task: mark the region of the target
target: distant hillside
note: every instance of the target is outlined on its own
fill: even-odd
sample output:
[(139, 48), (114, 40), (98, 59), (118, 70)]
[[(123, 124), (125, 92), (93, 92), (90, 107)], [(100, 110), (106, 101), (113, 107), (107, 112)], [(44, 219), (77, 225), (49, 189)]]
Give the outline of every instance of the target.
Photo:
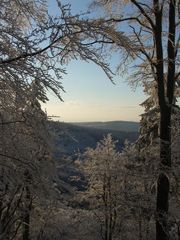
[(92, 128), (106, 130), (122, 131), (125, 132), (138, 132), (139, 128), (139, 124), (138, 122), (124, 121), (110, 121), (106, 122), (78, 122), (70, 123), (77, 126)]
[[(111, 133), (114, 139), (118, 141), (116, 146), (118, 150), (121, 150), (123, 146), (126, 139), (133, 143), (138, 137), (138, 123), (134, 123), (128, 122), (108, 122), (104, 123), (100, 122), (96, 123), (75, 123), (71, 124), (69, 123), (53, 122), (49, 122), (49, 126), (51, 130), (55, 137), (53, 147), (54, 152), (54, 156), (56, 160), (57, 166), (57, 174), (58, 178), (57, 185), (61, 192), (70, 196), (71, 196), (71, 191), (74, 187), (79, 190), (82, 190), (86, 188), (86, 182), (84, 178), (77, 168), (73, 165), (73, 161), (69, 163), (65, 160), (68, 155), (74, 161), (77, 157), (76, 153), (80, 152), (84, 152), (87, 147), (95, 148), (98, 141), (99, 141), (105, 136), (109, 133)], [(78, 175), (78, 180), (73, 180), (76, 179)]]
[[(124, 122), (116, 121), (118, 122), (92, 123), (75, 123), (71, 124), (69, 123), (51, 122), (50, 124), (55, 134), (56, 138), (55, 145), (56, 153), (56, 157), (63, 154), (72, 156), (77, 151), (83, 152), (87, 147), (92, 147), (92, 148), (96, 147), (97, 142), (101, 140), (103, 137), (109, 133), (111, 133), (114, 139), (118, 140), (117, 147), (118, 150), (121, 150), (125, 140), (129, 140), (130, 142), (134, 142), (138, 136), (138, 128), (139, 124), (133, 122), (131, 126), (131, 122)], [(132, 129), (132, 131), (129, 130)]]

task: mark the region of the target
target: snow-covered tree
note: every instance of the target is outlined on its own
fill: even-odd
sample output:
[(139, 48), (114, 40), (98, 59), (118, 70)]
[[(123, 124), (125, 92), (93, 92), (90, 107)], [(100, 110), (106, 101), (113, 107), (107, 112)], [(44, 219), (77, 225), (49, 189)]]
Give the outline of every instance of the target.
[(179, 32), (179, 1), (174, 0), (166, 1), (157, 0), (151, 1), (140, 1), (132, 0), (119, 2), (115, 0), (97, 0), (93, 1), (94, 5), (108, 9), (101, 19), (103, 19), (105, 23), (114, 24), (117, 34), (110, 32), (109, 37), (113, 42), (112, 49), (113, 46), (117, 53), (119, 48), (119, 41), (118, 34), (124, 30), (124, 36), (129, 37), (129, 41), (125, 44), (126, 48), (128, 44), (133, 42), (133, 47), (128, 46), (129, 53), (122, 62), (124, 66), (129, 58), (129, 56), (135, 60), (135, 69), (138, 71), (134, 71), (132, 75), (133, 81), (144, 83), (142, 82), (150, 83), (154, 80), (156, 87), (157, 102), (159, 110), (159, 121), (160, 125), (159, 138), (160, 139), (159, 144), (160, 145), (159, 152), (159, 175), (157, 183), (157, 210), (156, 235), (158, 240), (164, 239), (162, 240), (168, 239), (168, 226), (169, 192), (170, 186), (168, 174), (166, 170), (171, 168), (172, 163), (171, 148), (171, 131), (172, 115), (174, 108), (175, 85), (179, 86), (179, 73), (178, 69), (179, 65)]
[(2, 108), (0, 109), (1, 117), (1, 135), (2, 137), (0, 141), (1, 151), (0, 167), (1, 175), (1, 194), (0, 198), (1, 206), (1, 215), (0, 222), (1, 226), (0, 233), (3, 240), (7, 237), (14, 238), (19, 235), (22, 229), (23, 235), (23, 239), (29, 239), (30, 215), (34, 199), (38, 198), (42, 200), (51, 187), (52, 183), (51, 179), (53, 172), (53, 162), (50, 155), (50, 145), (48, 139), (50, 139), (47, 126), (47, 116), (41, 109), (35, 93), (37, 89), (34, 82), (29, 88), (27, 93), (26, 104), (23, 105), (23, 103), (17, 99), (15, 101), (10, 101), (9, 96), (11, 92), (11, 100), (16, 96), (12, 89), (8, 89), (8, 96), (2, 94), (0, 99)]
[(103, 60), (101, 53), (101, 49), (96, 49), (97, 44), (104, 40), (104, 31), (111, 30), (108, 26), (100, 30), (99, 27), (102, 23), (94, 21), (90, 25), (88, 20), (82, 20), (79, 15), (72, 16), (70, 12), (70, 5), (63, 6), (60, 1), (56, 1), (59, 15), (51, 17), (48, 13), (48, 1), (40, 0), (13, 0), (13, 1), (0, 1), (0, 27), (1, 33), (0, 40), (1, 44), (0, 51), (0, 109), (1, 129), (0, 152), (2, 194), (1, 197), (1, 225), (0, 229), (2, 238), (9, 237), (14, 238), (23, 232), (23, 239), (29, 239), (30, 231), (30, 214), (33, 204), (34, 198), (39, 197), (43, 187), (48, 180), (45, 173), (50, 170), (49, 163), (49, 148), (47, 140), (46, 123), (47, 118), (40, 108), (39, 100), (43, 102), (47, 102), (46, 90), (50, 89), (61, 99), (60, 92), (63, 88), (60, 82), (65, 71), (63, 65), (71, 59), (79, 58), (83, 60), (90, 60), (94, 62), (102, 68), (110, 78), (112, 74), (108, 66)]
[(120, 198), (121, 200), (121, 192), (123, 188), (123, 179), (124, 175), (123, 170), (123, 165), (122, 158), (120, 158), (120, 153), (116, 149), (116, 141), (113, 140), (110, 134), (98, 143), (96, 149), (87, 149), (83, 156), (84, 159), (82, 163), (82, 167), (86, 177), (88, 181), (88, 189), (86, 194), (90, 203), (90, 208), (94, 211), (95, 215), (100, 222), (102, 227), (101, 231), (102, 239), (109, 240), (116, 239), (118, 230), (118, 226), (121, 221), (120, 217), (125, 210), (122, 208)]

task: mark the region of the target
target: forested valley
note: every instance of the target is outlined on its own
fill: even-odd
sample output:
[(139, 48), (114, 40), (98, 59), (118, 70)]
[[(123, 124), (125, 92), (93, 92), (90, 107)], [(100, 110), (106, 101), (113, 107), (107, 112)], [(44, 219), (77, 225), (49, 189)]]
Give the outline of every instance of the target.
[[(129, 0), (125, 1), (109, 0), (92, 0), (88, 12), (73, 14), (70, 4), (65, 4), (60, 0), (55, 1), (57, 13), (53, 15), (48, 10), (53, 1), (39, 0), (0, 0), (0, 7), (0, 240), (180, 240), (180, 114), (179, 103), (180, 89), (179, 56), (180, 38), (180, 2), (176, 0)], [(144, 109), (140, 123), (116, 122), (92, 125), (92, 123), (70, 124), (56, 121), (43, 110), (40, 104), (48, 102), (48, 92), (54, 92), (61, 105), (63, 88), (63, 75), (68, 74), (66, 67), (70, 61), (78, 59), (93, 63), (103, 70), (113, 84), (114, 76), (130, 72), (127, 81), (134, 88), (140, 85), (148, 98), (141, 104)], [(108, 61), (114, 53), (119, 56), (115, 71)], [(101, 14), (90, 14), (98, 10)]]

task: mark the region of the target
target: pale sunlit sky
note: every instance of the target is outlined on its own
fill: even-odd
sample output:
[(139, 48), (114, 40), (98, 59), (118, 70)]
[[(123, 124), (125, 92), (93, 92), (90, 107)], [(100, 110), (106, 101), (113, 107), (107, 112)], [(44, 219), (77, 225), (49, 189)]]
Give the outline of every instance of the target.
[[(144, 109), (138, 105), (143, 102), (145, 98), (142, 89), (139, 88), (133, 91), (123, 77), (117, 76), (114, 79), (116, 84), (114, 86), (105, 74), (102, 69), (90, 62), (88, 63), (77, 60), (78, 61), (72, 60), (67, 67), (67, 75), (63, 76), (62, 84), (66, 92), (61, 94), (64, 102), (59, 101), (52, 93), (47, 93), (50, 101), (46, 104), (41, 105), (47, 111), (48, 115), (54, 115), (59, 116), (58, 120), (67, 122), (88, 121), (109, 121), (118, 120), (139, 121), (141, 112), (142, 114)], [(72, 4), (72, 11), (75, 13), (86, 10), (90, 0), (65, 0), (62, 2), (68, 2)], [(49, 0), (51, 11), (55, 11), (55, 7), (54, 0)], [(118, 61), (117, 56), (116, 59)]]

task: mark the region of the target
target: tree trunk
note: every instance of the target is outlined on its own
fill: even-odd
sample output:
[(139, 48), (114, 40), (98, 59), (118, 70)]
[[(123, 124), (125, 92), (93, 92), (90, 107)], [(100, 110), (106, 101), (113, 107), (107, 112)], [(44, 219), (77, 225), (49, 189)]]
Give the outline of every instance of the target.
[(149, 240), (150, 226), (150, 220), (148, 218), (146, 225), (146, 240)]
[(142, 232), (142, 213), (140, 208), (139, 212), (138, 221), (138, 228), (139, 236), (139, 240), (142, 240), (143, 239)]
[(108, 179), (108, 193), (109, 197), (108, 202), (109, 207), (108, 205), (109, 213), (109, 233), (108, 240), (112, 240), (113, 228), (112, 230), (113, 226), (112, 223), (113, 219), (113, 215), (112, 210), (113, 212), (112, 207), (112, 201), (111, 186), (111, 176), (109, 176)]
[(31, 195), (29, 187), (27, 185), (26, 190), (26, 207), (24, 216), (23, 221), (23, 240), (30, 240), (30, 220), (31, 204), (32, 206), (31, 199)]
[(27, 170), (25, 170), (24, 175), (26, 184), (27, 184), (25, 188), (25, 209), (23, 217), (23, 240), (30, 240), (30, 216), (32, 205), (32, 196), (31, 191), (29, 186), (31, 185), (31, 175), (29, 171)]
[(176, 45), (175, 43), (176, 25), (175, 21), (176, 17), (176, 0), (169, 0), (168, 4), (169, 4), (168, 38), (167, 41), (168, 42), (167, 47), (168, 69), (167, 74), (167, 85), (164, 79), (164, 68), (163, 61), (164, 63), (163, 52), (162, 29), (162, 20), (163, 16), (162, 12), (162, 8), (160, 7), (159, 0), (154, 0), (155, 17), (156, 21), (156, 27), (154, 31), (156, 44), (157, 64), (156, 63), (158, 90), (158, 97), (160, 109), (160, 172), (157, 184), (157, 194), (156, 209), (157, 213), (156, 226), (156, 240), (169, 240), (168, 225), (169, 194), (170, 182), (167, 174), (167, 170), (170, 170), (171, 166), (171, 121), (172, 105), (174, 101), (175, 74), (175, 61), (176, 55), (175, 51)]
[(170, 108), (167, 107), (162, 110), (161, 108), (160, 130), (160, 159), (161, 163), (160, 168), (161, 172), (159, 175), (157, 185), (157, 196), (156, 209), (157, 213), (156, 228), (156, 239), (159, 240), (167, 240), (169, 239), (168, 228), (168, 220), (169, 198), (169, 179), (166, 173), (166, 172), (171, 166), (171, 112)]
[(30, 240), (30, 220), (31, 204), (32, 206), (31, 201), (31, 196), (30, 192), (29, 187), (26, 187), (26, 207), (24, 216), (23, 221), (23, 240)]
[(104, 229), (104, 240), (108, 240), (108, 211), (107, 206), (108, 208), (107, 201), (107, 186), (106, 179), (107, 181), (106, 176), (106, 174), (104, 174), (103, 189), (103, 194), (104, 210), (104, 226), (105, 224)]

